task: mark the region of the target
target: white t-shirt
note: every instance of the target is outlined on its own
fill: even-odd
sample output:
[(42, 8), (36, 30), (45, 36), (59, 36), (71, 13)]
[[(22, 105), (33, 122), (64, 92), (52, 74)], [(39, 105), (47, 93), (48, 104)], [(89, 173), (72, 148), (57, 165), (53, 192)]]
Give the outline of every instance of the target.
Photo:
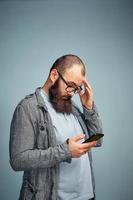
[[(58, 200), (87, 200), (94, 197), (92, 184), (91, 171), (89, 158), (87, 153), (79, 158), (72, 158), (72, 163), (62, 162), (60, 164), (59, 178), (58, 193)], [(77, 117), (72, 114), (69, 114), (57, 113), (49, 101), (48, 95), (42, 90), (41, 91), (41, 95), (43, 98), (48, 109), (48, 111), (51, 117), (55, 133), (59, 144), (63, 143), (67, 138), (70, 138), (79, 134), (83, 133), (83, 131), (78, 121)]]

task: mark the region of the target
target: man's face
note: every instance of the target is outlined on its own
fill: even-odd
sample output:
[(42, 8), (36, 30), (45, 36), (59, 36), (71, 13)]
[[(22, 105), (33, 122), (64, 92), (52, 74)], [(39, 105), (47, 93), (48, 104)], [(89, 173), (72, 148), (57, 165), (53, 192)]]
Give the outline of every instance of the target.
[(70, 114), (72, 111), (72, 104), (71, 99), (74, 93), (75, 92), (71, 92), (66, 88), (69, 86), (72, 88), (70, 89), (74, 89), (82, 85), (82, 81), (84, 77), (81, 72), (81, 66), (74, 65), (73, 67), (68, 70), (67, 69), (65, 73), (63, 76), (64, 80), (65, 78), (66, 84), (59, 75), (58, 79), (55, 81), (54, 86), (53, 84), (49, 90), (49, 97), (50, 101), (53, 106), (54, 109), (59, 113), (65, 113)]

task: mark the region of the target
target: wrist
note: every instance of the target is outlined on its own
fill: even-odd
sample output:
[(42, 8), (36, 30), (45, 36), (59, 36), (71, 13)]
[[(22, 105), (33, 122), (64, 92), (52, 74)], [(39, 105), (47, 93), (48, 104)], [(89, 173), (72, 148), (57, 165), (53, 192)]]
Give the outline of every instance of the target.
[(94, 106), (94, 100), (92, 103), (87, 105), (83, 105), (86, 109), (91, 110), (93, 110)]

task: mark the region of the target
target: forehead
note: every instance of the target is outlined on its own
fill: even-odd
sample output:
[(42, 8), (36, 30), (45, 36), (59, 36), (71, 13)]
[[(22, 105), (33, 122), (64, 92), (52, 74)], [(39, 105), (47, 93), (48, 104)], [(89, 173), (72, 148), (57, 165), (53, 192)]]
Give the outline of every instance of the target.
[(84, 77), (82, 73), (82, 66), (77, 64), (74, 64), (71, 68), (66, 70), (64, 74), (64, 78), (68, 81), (74, 82), (76, 85), (81, 85), (84, 78)]

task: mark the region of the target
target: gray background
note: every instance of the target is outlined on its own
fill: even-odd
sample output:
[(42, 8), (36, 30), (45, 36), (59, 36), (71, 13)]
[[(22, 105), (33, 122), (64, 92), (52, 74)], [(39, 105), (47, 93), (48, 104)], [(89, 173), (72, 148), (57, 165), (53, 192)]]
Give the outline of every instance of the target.
[[(10, 122), (16, 105), (27, 94), (34, 92), (35, 88), (42, 85), (48, 75), (49, 69), (57, 57), (68, 53), (72, 53), (81, 57), (85, 63), (87, 68), (87, 77), (93, 89), (95, 100), (101, 115), (105, 135), (103, 147), (98, 149), (93, 149), (94, 166), (96, 181), (96, 186), (97, 200), (129, 200), (133, 199), (133, 158), (132, 153), (133, 131), (133, 108), (132, 80), (133, 70), (133, 6), (132, 1), (124, 0), (56, 0), (28, 1), (0, 1), (0, 98), (0, 200), (6, 200), (17, 199), (21, 183), (22, 172), (14, 172), (9, 165), (9, 155), (8, 150)], [(78, 96), (74, 98), (79, 103)]]

